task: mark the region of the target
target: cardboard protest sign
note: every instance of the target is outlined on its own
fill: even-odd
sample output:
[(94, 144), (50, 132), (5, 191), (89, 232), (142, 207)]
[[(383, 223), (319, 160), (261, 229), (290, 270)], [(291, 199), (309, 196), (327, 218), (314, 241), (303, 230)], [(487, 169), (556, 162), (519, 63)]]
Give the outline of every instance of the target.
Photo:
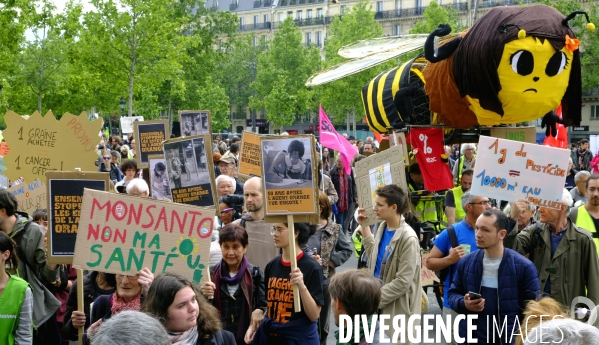
[(145, 267), (149, 268), (155, 275), (167, 272), (174, 272), (182, 275), (198, 284), (204, 279), (209, 261), (209, 250), (214, 222), (214, 210), (126, 195), (115, 198), (115, 194), (86, 189), (84, 194), (73, 262), (74, 268), (94, 270), (111, 273), (133, 275)]
[(395, 184), (401, 187), (407, 195), (408, 189), (404, 166), (403, 145), (397, 145), (356, 162), (355, 167), (356, 185), (358, 197), (358, 203), (360, 207), (365, 209), (365, 214), (368, 218), (361, 223), (361, 226), (368, 226), (379, 222), (373, 210), (376, 189), (386, 185)]
[(239, 159), (238, 170), (238, 175), (240, 179), (244, 181), (248, 179), (252, 176), (262, 176), (262, 165), (260, 145), (260, 135), (248, 131), (244, 131), (242, 136)]
[(46, 185), (40, 180), (39, 179), (27, 184), (22, 184), (14, 186), (8, 189), (17, 199), (17, 211), (24, 212), (31, 216), (36, 209), (40, 209), (47, 208), (47, 190)]
[(206, 134), (211, 135), (212, 132), (210, 111), (206, 110), (183, 110), (178, 112), (181, 132), (182, 137), (186, 137), (199, 135)]
[(560, 208), (570, 154), (569, 150), (507, 140), (484, 136), (480, 136), (478, 147), (478, 153), (474, 171), (474, 178), (472, 183), (471, 194), (510, 201), (520, 199), (526, 199), (532, 202), (537, 206), (556, 208)]
[(9, 148), (7, 143), (4, 140), (0, 145), (0, 156), (4, 157), (6, 155), (10, 152), (10, 148)]
[(282, 215), (302, 215), (318, 214), (318, 186), (315, 180), (317, 173), (317, 163), (313, 161), (316, 156), (314, 137), (307, 135), (303, 136), (285, 136), (273, 138), (261, 137), (262, 170), (265, 205), (265, 216)]
[(148, 155), (155, 154), (159, 155), (163, 154), (162, 142), (169, 138), (170, 135), (168, 127), (168, 120), (152, 120), (154, 121), (136, 122), (133, 124), (135, 136), (134, 135), (135, 140), (136, 160), (139, 168), (148, 168)]
[[(172, 198), (173, 202), (198, 206), (211, 207), (218, 205), (216, 191), (212, 153), (211, 139), (210, 135), (201, 135), (192, 137), (171, 139), (163, 143), (163, 149), (165, 154), (167, 171)], [(207, 150), (205, 145), (209, 145)]]
[(25, 181), (33, 181), (39, 178), (44, 180), (46, 171), (54, 170), (63, 171), (78, 169), (94, 171), (98, 168), (93, 164), (98, 157), (96, 146), (98, 142), (97, 132), (101, 129), (103, 120), (100, 118), (90, 122), (84, 112), (79, 117), (66, 112), (58, 122), (50, 110), (43, 118), (37, 111), (27, 119), (9, 110), (4, 117), (7, 127), (3, 134), (6, 141), (12, 148), (8, 154), (4, 157), (4, 161), (8, 168), (6, 174), (12, 181), (24, 176)]
[[(72, 262), (79, 225), (83, 195), (85, 187), (86, 188), (104, 191), (115, 189), (110, 185), (109, 173), (91, 172), (56, 172), (46, 172), (47, 181), (48, 209), (48, 229), (47, 254), (49, 263), (67, 264)], [(117, 194), (111, 194), (114, 198)], [(118, 198), (122, 198), (119, 194)]]
[(168, 175), (166, 169), (167, 164), (164, 155), (148, 155), (150, 180), (151, 198), (158, 200), (171, 200), (172, 202), (172, 197)]
[(143, 116), (130, 116), (132, 117), (126, 116), (122, 116), (121, 118), (120, 116), (121, 133), (125, 134), (126, 133), (133, 133), (133, 124), (136, 122), (144, 121), (144, 120)]
[(490, 129), (490, 136), (492, 137), (511, 140), (516, 141), (525, 142), (535, 144), (536, 142), (536, 131), (535, 127), (495, 127)]

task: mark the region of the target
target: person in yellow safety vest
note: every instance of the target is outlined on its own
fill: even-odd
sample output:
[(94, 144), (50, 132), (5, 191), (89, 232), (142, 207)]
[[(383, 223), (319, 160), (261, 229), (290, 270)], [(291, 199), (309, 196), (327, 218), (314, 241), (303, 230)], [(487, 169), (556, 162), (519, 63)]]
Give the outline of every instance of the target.
[(469, 169), (473, 171), (476, 159), (476, 155), (474, 154), (475, 148), (473, 144), (466, 144), (463, 149), (463, 154), (459, 160), (454, 164), (453, 173), (454, 180), (456, 180), (459, 175), (460, 177), (463, 171)]
[(572, 211), (569, 218), (580, 228), (587, 230), (591, 233), (599, 255), (599, 232), (597, 231), (599, 228), (599, 175), (591, 175), (586, 182), (586, 194), (588, 198), (587, 203), (579, 206)]
[(466, 214), (462, 207), (461, 202), (463, 194), (472, 188), (473, 170), (468, 169), (463, 171), (460, 180), (462, 186), (455, 187), (447, 191), (444, 204), (445, 210), (443, 217), (442, 224), (445, 227), (461, 221), (466, 215)]
[[(437, 209), (435, 201), (431, 200), (427, 201), (420, 201), (416, 204), (414, 204), (414, 211), (416, 215), (421, 222), (429, 221), (430, 222), (437, 222), (443, 217), (437, 215)], [(416, 162), (409, 167), (409, 173), (410, 177), (408, 183), (409, 188), (411, 192), (419, 191), (420, 190), (424, 190), (424, 183), (420, 168)], [(440, 229), (444, 229), (446, 227), (440, 224)]]

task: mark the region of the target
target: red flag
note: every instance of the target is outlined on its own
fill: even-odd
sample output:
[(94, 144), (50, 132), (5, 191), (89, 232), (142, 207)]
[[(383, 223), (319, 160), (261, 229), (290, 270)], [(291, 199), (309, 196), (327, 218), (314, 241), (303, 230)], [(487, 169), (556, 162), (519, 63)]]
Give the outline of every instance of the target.
[(351, 162), (357, 153), (358, 148), (352, 145), (342, 136), (336, 131), (321, 106), (319, 105), (320, 138), (321, 145), (337, 151), (338, 151), (342, 158), (342, 159), (346, 173), (351, 173)]
[(453, 178), (448, 165), (441, 161), (441, 154), (445, 154), (443, 143), (444, 136), (442, 128), (411, 128), (409, 134), (408, 139), (412, 147), (420, 168), (426, 190), (432, 192), (453, 188)]
[[(567, 128), (563, 124), (557, 123), (557, 133), (556, 137), (550, 136), (544, 138), (543, 145), (548, 146), (560, 148), (564, 148), (564, 149), (568, 148), (568, 139)], [(561, 104), (555, 111), (557, 115), (561, 120), (562, 117), (562, 108)]]

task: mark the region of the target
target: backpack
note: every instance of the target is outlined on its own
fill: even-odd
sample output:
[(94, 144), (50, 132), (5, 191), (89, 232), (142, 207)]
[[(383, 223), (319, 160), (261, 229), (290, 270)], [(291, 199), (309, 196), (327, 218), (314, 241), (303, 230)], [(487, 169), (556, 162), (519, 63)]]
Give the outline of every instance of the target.
[[(454, 227), (450, 225), (447, 229), (448, 234), (450, 242), (452, 248), (454, 248), (459, 246), (456, 233)], [(445, 280), (450, 273), (450, 269), (451, 265), (447, 267), (443, 269), (442, 269), (438, 275), (441, 281), (441, 282), (445, 282)]]

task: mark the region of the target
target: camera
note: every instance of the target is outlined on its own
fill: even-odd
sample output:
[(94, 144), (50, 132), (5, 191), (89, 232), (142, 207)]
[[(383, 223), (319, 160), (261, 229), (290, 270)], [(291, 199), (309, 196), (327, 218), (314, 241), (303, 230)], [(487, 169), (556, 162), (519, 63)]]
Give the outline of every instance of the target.
[(241, 217), (243, 210), (244, 200), (243, 196), (234, 194), (230, 194), (225, 196), (219, 197), (219, 203), (223, 203), (229, 206), (230, 207), (235, 209), (235, 212), (233, 216), (233, 221), (237, 219), (242, 218)]

